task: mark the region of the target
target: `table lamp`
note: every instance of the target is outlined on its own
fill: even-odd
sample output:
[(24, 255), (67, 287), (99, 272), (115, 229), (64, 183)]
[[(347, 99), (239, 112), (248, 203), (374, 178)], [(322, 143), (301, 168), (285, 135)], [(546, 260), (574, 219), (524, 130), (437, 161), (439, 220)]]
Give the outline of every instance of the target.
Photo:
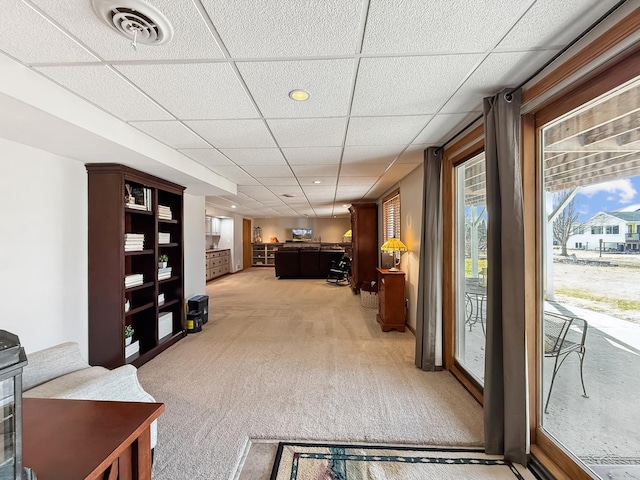
[(350, 229), (343, 234), (343, 242), (351, 242), (352, 238), (352, 230)]
[(400, 255), (396, 256), (396, 252), (406, 252), (408, 247), (398, 239), (394, 237), (392, 237), (384, 243), (381, 247), (381, 251), (389, 252), (393, 252), (394, 260), (394, 266), (388, 270), (391, 271), (398, 271), (397, 267), (400, 262)]

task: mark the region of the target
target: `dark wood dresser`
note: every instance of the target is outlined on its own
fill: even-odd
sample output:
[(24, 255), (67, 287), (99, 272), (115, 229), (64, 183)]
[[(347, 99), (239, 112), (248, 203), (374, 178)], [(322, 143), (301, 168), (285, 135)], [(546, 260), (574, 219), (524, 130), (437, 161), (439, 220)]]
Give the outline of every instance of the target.
[(378, 276), (378, 285), (379, 309), (376, 320), (380, 323), (383, 333), (393, 329), (403, 332), (405, 331), (405, 272), (401, 271), (391, 271), (387, 269), (377, 268)]

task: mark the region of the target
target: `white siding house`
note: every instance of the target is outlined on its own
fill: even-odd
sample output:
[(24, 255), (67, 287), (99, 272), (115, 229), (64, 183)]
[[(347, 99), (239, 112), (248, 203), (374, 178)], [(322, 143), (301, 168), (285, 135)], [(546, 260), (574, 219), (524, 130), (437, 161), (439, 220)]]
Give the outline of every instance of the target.
[(603, 250), (612, 251), (638, 251), (639, 245), (640, 210), (632, 212), (600, 212), (583, 224), (574, 229), (575, 234), (571, 235), (567, 242), (567, 249), (599, 250), (601, 240)]

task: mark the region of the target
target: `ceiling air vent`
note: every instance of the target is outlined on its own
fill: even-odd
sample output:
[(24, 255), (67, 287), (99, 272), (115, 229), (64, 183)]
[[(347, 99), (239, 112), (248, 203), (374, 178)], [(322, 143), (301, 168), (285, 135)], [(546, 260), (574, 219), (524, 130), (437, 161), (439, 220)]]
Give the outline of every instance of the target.
[(286, 193), (281, 195), (284, 197), (291, 198), (295, 197), (294, 196), (293, 194)]
[(149, 45), (160, 45), (169, 42), (173, 35), (173, 28), (164, 15), (157, 9), (143, 0), (91, 0), (94, 11), (103, 22), (133, 42), (134, 46), (138, 43)]

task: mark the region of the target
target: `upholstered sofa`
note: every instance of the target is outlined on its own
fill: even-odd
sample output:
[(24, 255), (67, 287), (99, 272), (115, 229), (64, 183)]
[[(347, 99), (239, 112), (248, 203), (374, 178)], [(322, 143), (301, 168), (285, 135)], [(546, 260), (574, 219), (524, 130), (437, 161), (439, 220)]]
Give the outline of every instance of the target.
[(275, 253), (275, 275), (280, 278), (326, 278), (333, 261), (338, 261), (344, 256), (344, 250), (326, 249), (311, 247), (306, 247), (296, 248), (290, 247), (288, 248), (279, 248)]
[[(28, 365), (24, 368), (22, 377), (23, 387), (23, 396), (29, 398), (47, 398), (143, 402), (155, 402), (154, 398), (145, 391), (140, 384), (137, 377), (137, 369), (131, 365), (125, 365), (112, 370), (97, 366), (90, 366), (82, 357), (78, 343), (68, 342), (39, 351), (27, 354)], [(155, 420), (151, 426), (151, 449), (157, 444), (157, 424)]]

